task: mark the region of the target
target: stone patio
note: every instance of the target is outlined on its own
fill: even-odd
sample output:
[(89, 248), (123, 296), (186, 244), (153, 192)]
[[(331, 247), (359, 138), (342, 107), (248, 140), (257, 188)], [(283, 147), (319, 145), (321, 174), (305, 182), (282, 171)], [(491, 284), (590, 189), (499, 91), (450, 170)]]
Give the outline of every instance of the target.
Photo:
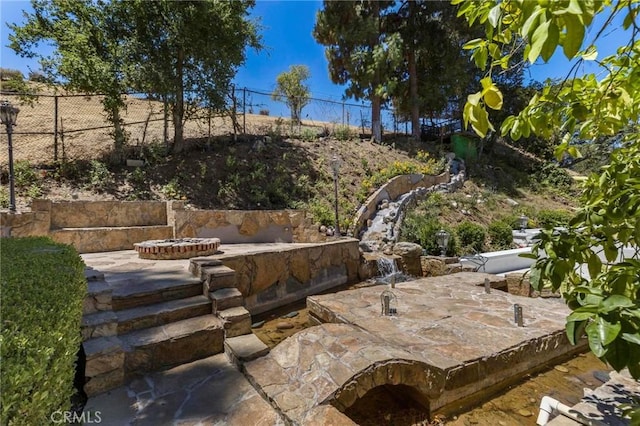
[[(393, 291), (398, 299), (398, 316), (381, 316), (380, 295), (385, 286), (368, 287), (336, 293), (309, 297), (307, 301), (311, 316), (330, 323), (307, 329), (286, 340), (264, 357), (245, 364), (246, 374), (262, 394), (291, 422), (305, 424), (319, 406), (331, 404), (342, 412), (370, 390), (381, 385), (407, 385), (417, 390), (417, 398), (431, 413), (455, 408), (460, 400), (481, 399), (488, 389), (496, 389), (550, 363), (586, 349), (586, 341), (576, 347), (569, 345), (564, 330), (568, 308), (558, 299), (534, 299), (515, 296), (496, 290), (486, 293), (483, 285), (485, 277), (489, 279), (492, 287), (503, 287), (503, 279), (489, 274), (459, 273), (449, 276), (398, 283)], [(521, 304), (524, 314), (524, 328), (514, 324), (513, 304)]]

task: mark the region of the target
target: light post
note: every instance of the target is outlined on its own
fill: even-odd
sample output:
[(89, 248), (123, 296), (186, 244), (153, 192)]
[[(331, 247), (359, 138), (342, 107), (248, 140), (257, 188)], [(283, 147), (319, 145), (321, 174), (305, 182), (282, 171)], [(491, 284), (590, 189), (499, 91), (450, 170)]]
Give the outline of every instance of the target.
[(342, 160), (336, 155), (333, 155), (330, 161), (330, 166), (333, 172), (334, 188), (334, 196), (335, 218), (335, 227), (334, 236), (339, 237), (340, 235), (339, 223), (338, 204), (338, 177), (340, 168), (342, 164)]
[(438, 246), (441, 250), (441, 256), (445, 258), (446, 252), (446, 251), (449, 241), (450, 234), (444, 230), (441, 229), (441, 230), (436, 233), (436, 238)]
[(9, 172), (9, 180), (10, 198), (9, 209), (11, 213), (15, 213), (16, 211), (15, 189), (14, 184), (14, 178), (13, 157), (12, 140), (13, 126), (16, 124), (17, 116), (19, 109), (12, 106), (7, 100), (0, 102), (0, 123), (6, 125), (6, 131), (8, 139), (8, 150)]
[(519, 221), (521, 232), (524, 232), (526, 228), (528, 225), (528, 217), (524, 215), (521, 215), (518, 220), (520, 220)]

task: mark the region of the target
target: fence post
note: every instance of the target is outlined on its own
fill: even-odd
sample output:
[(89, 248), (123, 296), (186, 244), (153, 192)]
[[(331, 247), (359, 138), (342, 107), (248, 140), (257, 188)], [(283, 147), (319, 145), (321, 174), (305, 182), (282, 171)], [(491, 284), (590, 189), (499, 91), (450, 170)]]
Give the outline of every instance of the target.
[(165, 146), (165, 150), (168, 152), (169, 147), (168, 138), (168, 121), (167, 117), (168, 111), (168, 104), (166, 96), (167, 95), (163, 95), (163, 127), (164, 125), (163, 132), (163, 137)]
[(58, 117), (59, 109), (58, 99), (59, 99), (58, 95), (55, 95), (54, 98), (54, 162), (57, 163), (58, 159)]
[(246, 131), (246, 87), (243, 87), (243, 134), (247, 135), (246, 134), (247, 132)]
[(233, 124), (232, 122), (233, 130), (233, 142), (237, 141), (237, 131), (236, 127), (237, 121), (237, 102), (235, 90), (235, 84), (231, 84), (231, 91), (232, 91), (231, 95), (233, 106), (232, 105), (233, 115)]
[(342, 102), (342, 124), (344, 127), (345, 123), (345, 102)]

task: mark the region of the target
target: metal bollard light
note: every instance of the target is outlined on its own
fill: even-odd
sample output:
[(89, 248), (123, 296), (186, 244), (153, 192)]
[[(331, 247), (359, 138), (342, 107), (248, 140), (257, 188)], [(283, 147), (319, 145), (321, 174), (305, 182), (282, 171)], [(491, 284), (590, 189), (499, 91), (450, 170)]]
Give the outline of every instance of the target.
[(518, 326), (519, 327), (523, 327), (523, 315), (522, 308), (519, 304), (515, 304), (514, 307), (514, 321)]

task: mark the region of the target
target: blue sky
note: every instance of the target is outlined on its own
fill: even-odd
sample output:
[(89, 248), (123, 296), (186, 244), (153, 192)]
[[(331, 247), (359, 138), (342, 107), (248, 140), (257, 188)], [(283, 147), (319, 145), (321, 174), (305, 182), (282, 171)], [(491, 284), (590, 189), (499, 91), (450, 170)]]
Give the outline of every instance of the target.
[[(269, 92), (274, 88), (277, 75), (295, 64), (304, 64), (310, 68), (311, 77), (308, 83), (314, 98), (341, 100), (345, 88), (333, 84), (329, 77), (323, 46), (316, 43), (312, 35), (316, 12), (322, 8), (322, 1), (273, 1), (259, 0), (252, 12), (253, 17), (259, 18), (263, 27), (262, 34), (265, 49), (259, 52), (248, 50), (246, 64), (239, 71), (235, 79), (237, 86), (263, 90)], [(30, 2), (14, 0), (0, 0), (1, 42), (2, 40), (0, 67), (20, 69), (27, 76), (29, 69), (38, 70), (37, 61), (20, 58), (7, 48), (9, 31), (6, 24), (10, 22), (22, 23), (22, 9), (31, 11)], [(532, 79), (541, 81), (548, 77), (557, 78), (564, 77), (570, 67), (559, 48), (549, 64), (530, 66), (530, 75)], [(622, 31), (618, 22), (613, 31), (607, 34), (598, 45), (600, 52), (600, 58), (612, 53), (621, 42)], [(583, 71), (592, 72), (596, 69), (587, 65)], [(587, 41), (591, 38), (587, 33)]]

